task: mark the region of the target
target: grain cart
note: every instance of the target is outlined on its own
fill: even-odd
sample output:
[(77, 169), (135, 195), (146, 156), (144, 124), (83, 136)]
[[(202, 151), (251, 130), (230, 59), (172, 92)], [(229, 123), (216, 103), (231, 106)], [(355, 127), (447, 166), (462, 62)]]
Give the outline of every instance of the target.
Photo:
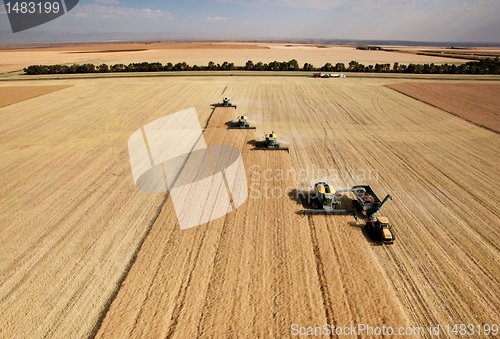
[(390, 199), (392, 200), (392, 196), (389, 194), (381, 201), (372, 190), (370, 186), (365, 185), (353, 186), (353, 188), (363, 188), (365, 192), (356, 190), (354, 193), (356, 199), (352, 202), (357, 211), (365, 213), (368, 219), (366, 225), (366, 229), (370, 236), (375, 240), (380, 240), (386, 244), (391, 244), (395, 241), (395, 236), (388, 218), (384, 217), (375, 217), (385, 203)]
[(265, 135), (265, 140), (260, 146), (256, 146), (253, 150), (286, 150), (289, 154), (289, 148), (285, 147), (280, 147), (280, 146), (276, 139), (277, 137), (273, 130), (273, 132), (272, 133)]

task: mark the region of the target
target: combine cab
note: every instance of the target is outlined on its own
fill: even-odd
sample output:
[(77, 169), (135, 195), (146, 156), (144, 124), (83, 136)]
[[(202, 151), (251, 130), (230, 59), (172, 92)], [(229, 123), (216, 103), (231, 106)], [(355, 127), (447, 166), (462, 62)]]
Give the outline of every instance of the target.
[(248, 122), (247, 120), (247, 116), (245, 115), (238, 117), (238, 121), (236, 125), (234, 126), (229, 127), (228, 129), (257, 129), (254, 127), (250, 127)]
[(381, 241), (385, 244), (393, 244), (394, 240), (395, 240), (395, 236), (393, 232), (392, 227), (389, 222), (389, 219), (385, 217), (377, 217), (377, 218), (366, 223), (366, 229), (370, 236), (374, 240)]
[(276, 138), (277, 138), (275, 133), (273, 131), (272, 133), (265, 135), (265, 140), (263, 144), (263, 145), (254, 148), (253, 150), (286, 150), (289, 154), (289, 148), (281, 147), (280, 146), (277, 142)]
[(342, 209), (341, 205), (341, 197), (335, 194), (350, 192), (356, 190), (360, 191), (364, 189), (362, 188), (341, 190), (336, 192), (335, 189), (324, 182), (319, 182), (314, 185), (315, 195), (312, 205), (313, 209), (306, 209), (302, 210), (302, 214), (312, 214), (335, 215), (353, 215), (357, 219), (355, 210)]
[(224, 107), (234, 107), (236, 110), (237, 106), (236, 105), (232, 105), (230, 101), (230, 98), (224, 98), (222, 103), (221, 106)]

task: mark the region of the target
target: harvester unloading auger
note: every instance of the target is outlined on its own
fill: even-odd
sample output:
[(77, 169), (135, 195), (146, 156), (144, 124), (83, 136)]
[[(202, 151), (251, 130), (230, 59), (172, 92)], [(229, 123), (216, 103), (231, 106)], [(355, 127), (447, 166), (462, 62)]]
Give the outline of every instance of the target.
[(324, 182), (319, 182), (314, 185), (315, 194), (314, 199), (312, 203), (314, 209), (306, 209), (302, 210), (302, 214), (307, 214), (340, 215), (353, 215), (357, 221), (356, 211), (354, 210), (342, 208), (341, 203), (341, 197), (336, 194), (343, 193), (359, 191), (365, 191), (362, 187), (358, 188), (346, 189), (337, 191), (326, 183)]
[(256, 127), (250, 127), (248, 122), (247, 120), (247, 116), (245, 115), (243, 115), (238, 118), (238, 121), (235, 126), (231, 126), (227, 128), (230, 129), (256, 129)]
[(272, 133), (265, 135), (265, 141), (264, 141), (262, 146), (258, 146), (253, 149), (254, 150), (286, 150), (289, 154), (289, 148), (285, 147), (280, 147), (280, 146), (276, 139), (277, 137), (273, 130), (273, 132)]

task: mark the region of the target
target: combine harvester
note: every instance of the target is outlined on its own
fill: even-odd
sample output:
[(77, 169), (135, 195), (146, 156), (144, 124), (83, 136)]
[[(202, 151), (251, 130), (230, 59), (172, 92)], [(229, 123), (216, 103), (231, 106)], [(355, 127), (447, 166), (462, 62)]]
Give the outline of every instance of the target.
[(264, 141), (262, 146), (255, 147), (253, 150), (286, 150), (289, 154), (289, 148), (285, 147), (280, 147), (280, 146), (277, 142), (276, 137), (277, 139), (275, 132), (274, 134), (274, 130), (272, 133), (265, 135), (265, 141)]
[(234, 107), (236, 110), (237, 106), (232, 104), (231, 105), (230, 98), (225, 97), (227, 98), (224, 98), (222, 103), (221, 106), (224, 107)]
[[(374, 240), (381, 241), (385, 244), (394, 244), (395, 236), (388, 218), (384, 217), (375, 217), (385, 203), (390, 199), (392, 200), (392, 197), (389, 193), (382, 202), (373, 191), (370, 186), (358, 185), (360, 186), (353, 186), (353, 191), (356, 198), (353, 202), (353, 205), (357, 211), (366, 213), (367, 218), (366, 229), (370, 236)], [(358, 190), (362, 188), (364, 190)], [(364, 193), (357, 193), (362, 192)]]
[(336, 191), (330, 186), (324, 182), (319, 182), (314, 185), (315, 195), (312, 205), (313, 209), (305, 209), (301, 211), (303, 215), (309, 214), (316, 215), (320, 214), (325, 215), (353, 215), (357, 221), (356, 211), (347, 209), (341, 207), (341, 196), (337, 196), (337, 194), (351, 192), (360, 191), (364, 192), (364, 188), (355, 188)]
[[(353, 215), (358, 222), (358, 220), (356, 212), (364, 212), (368, 220), (365, 226), (371, 238), (377, 241), (381, 241), (385, 244), (394, 244), (395, 236), (391, 226), (387, 217), (375, 217), (385, 203), (390, 199), (392, 200), (392, 196), (389, 193), (382, 202), (375, 194), (370, 186), (364, 185), (354, 186), (350, 189), (336, 191), (330, 186), (324, 182), (317, 182), (314, 187), (315, 195), (313, 202), (313, 209), (305, 209), (301, 211), (303, 215), (309, 214), (316, 215), (320, 214), (325, 215)], [(346, 209), (341, 207), (341, 197), (336, 195), (340, 193), (347, 193), (352, 191), (356, 198), (352, 201), (355, 210)]]
[(247, 116), (245, 115), (238, 117), (238, 122), (233, 126), (228, 127), (228, 129), (256, 129), (256, 127), (250, 127), (248, 122), (247, 120)]

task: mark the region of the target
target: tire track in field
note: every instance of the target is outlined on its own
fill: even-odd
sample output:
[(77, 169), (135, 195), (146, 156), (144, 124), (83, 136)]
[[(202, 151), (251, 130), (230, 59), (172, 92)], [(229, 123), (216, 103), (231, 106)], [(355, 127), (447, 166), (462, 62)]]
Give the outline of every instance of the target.
[(316, 264), (316, 270), (322, 296), (325, 315), (328, 324), (332, 324), (338, 326), (334, 318), (334, 314), (332, 304), (332, 302), (327, 285), (327, 279), (324, 270), (323, 263), (321, 258), (317, 236), (316, 231), (314, 224), (310, 222), (309, 217), (307, 217), (307, 222), (309, 226), (314, 256)]

